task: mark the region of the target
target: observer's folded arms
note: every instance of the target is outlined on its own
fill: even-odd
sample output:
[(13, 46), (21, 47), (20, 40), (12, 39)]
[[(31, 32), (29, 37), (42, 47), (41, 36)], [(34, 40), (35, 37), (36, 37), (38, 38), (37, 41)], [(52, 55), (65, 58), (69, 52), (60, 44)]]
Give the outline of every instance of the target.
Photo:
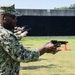
[(54, 40), (49, 41), (54, 44), (67, 44), (69, 42), (67, 41), (62, 41)]

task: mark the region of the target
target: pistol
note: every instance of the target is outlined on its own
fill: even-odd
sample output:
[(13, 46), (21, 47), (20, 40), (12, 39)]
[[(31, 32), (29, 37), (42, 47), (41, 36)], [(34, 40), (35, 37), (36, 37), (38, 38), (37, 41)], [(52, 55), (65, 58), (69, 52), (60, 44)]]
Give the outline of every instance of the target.
[(51, 43), (56, 44), (67, 44), (69, 42), (67, 41), (61, 41), (55, 40), (51, 40)]

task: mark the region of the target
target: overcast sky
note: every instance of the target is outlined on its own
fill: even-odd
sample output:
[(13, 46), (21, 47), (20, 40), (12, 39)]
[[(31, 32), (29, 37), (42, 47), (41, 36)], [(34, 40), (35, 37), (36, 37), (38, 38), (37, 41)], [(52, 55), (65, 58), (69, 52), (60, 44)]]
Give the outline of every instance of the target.
[(15, 4), (15, 8), (28, 9), (52, 9), (56, 7), (59, 8), (57, 7), (61, 7), (68, 6), (66, 7), (70, 6), (70, 5), (75, 3), (75, 0), (0, 0), (0, 5), (14, 4)]

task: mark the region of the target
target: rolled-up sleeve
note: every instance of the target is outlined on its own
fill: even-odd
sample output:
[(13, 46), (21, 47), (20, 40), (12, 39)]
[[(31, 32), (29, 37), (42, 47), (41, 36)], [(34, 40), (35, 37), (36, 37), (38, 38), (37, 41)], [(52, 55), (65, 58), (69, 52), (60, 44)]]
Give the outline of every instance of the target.
[(18, 43), (18, 41), (14, 35), (13, 34), (8, 36), (7, 35), (2, 37), (1, 40), (1, 44), (3, 48), (4, 51), (14, 60), (19, 62), (23, 61), (21, 62), (28, 62), (38, 60), (38, 59), (40, 55), (39, 51), (37, 50), (39, 49), (34, 49), (30, 50), (25, 48), (22, 44), (21, 45), (19, 41)]

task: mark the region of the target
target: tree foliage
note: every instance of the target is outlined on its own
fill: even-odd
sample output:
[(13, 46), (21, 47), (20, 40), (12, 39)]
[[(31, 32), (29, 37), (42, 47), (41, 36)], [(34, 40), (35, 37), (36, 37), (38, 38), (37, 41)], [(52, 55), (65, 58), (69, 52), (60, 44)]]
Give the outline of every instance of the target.
[(62, 10), (71, 9), (75, 9), (75, 4), (72, 4), (68, 7), (66, 6), (58, 8), (55, 7), (54, 9), (58, 10)]

